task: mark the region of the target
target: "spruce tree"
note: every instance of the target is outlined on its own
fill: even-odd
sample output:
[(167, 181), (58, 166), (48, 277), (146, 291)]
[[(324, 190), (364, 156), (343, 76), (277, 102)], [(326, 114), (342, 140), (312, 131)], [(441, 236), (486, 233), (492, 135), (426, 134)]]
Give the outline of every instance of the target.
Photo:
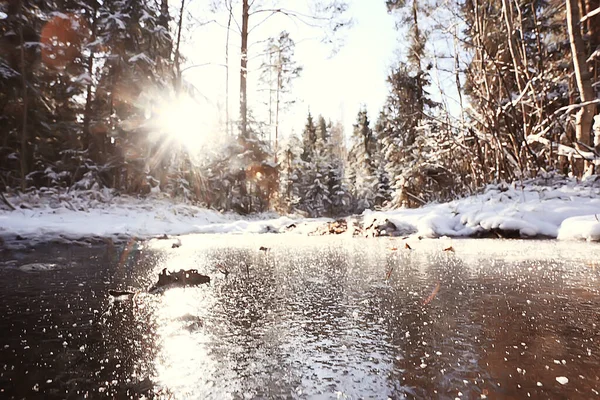
[(279, 200), (278, 208), (285, 212), (293, 212), (299, 203), (301, 198), (302, 181), (304, 172), (304, 162), (301, 157), (303, 151), (301, 142), (295, 134), (292, 134), (283, 144), (278, 158), (279, 162), (280, 179)]
[(348, 157), (348, 164), (350, 172), (350, 183), (352, 190), (356, 212), (361, 212), (374, 206), (378, 185), (376, 173), (376, 156), (377, 144), (371, 128), (366, 109), (361, 109), (358, 113), (356, 122), (351, 139), (351, 146)]
[(379, 208), (387, 206), (391, 200), (392, 194), (389, 175), (386, 169), (386, 158), (384, 152), (384, 144), (383, 140), (388, 130), (388, 118), (384, 111), (381, 111), (374, 128), (374, 133), (377, 145), (375, 159), (377, 182), (377, 187), (375, 199), (375, 207)]
[(317, 137), (317, 129), (314, 123), (313, 117), (309, 111), (307, 118), (307, 121), (304, 128), (302, 134), (303, 150), (302, 159), (307, 162), (311, 162), (314, 156), (315, 151), (316, 147)]

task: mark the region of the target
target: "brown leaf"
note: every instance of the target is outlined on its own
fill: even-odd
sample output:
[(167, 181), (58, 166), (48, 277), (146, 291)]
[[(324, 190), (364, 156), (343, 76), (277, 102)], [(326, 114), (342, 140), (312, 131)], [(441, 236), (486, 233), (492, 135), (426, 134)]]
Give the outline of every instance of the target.
[(407, 243), (405, 243), (405, 249), (407, 249), (411, 250), (412, 249), (410, 245)]
[(456, 251), (454, 249), (451, 245), (450, 247), (444, 248), (443, 251), (454, 252)]

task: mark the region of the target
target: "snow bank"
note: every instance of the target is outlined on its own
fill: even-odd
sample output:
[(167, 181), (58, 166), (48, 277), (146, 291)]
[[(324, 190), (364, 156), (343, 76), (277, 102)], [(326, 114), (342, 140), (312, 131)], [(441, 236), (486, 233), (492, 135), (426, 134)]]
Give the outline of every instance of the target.
[(109, 237), (114, 236), (149, 236), (167, 234), (180, 234), (196, 232), (196, 226), (229, 221), (232, 217), (189, 205), (174, 203), (165, 199), (155, 199), (150, 202), (130, 197), (115, 197), (106, 202), (90, 199), (86, 201), (71, 201), (80, 199), (65, 199), (61, 202), (49, 201), (40, 201), (27, 204), (27, 208), (19, 208), (11, 212), (0, 212), (0, 235), (8, 233), (18, 235), (26, 238), (51, 237), (58, 235), (70, 238), (79, 238), (89, 236)]
[(567, 218), (563, 221), (559, 230), (558, 239), (562, 240), (575, 239), (584, 239), (590, 241), (600, 241), (600, 223), (595, 215), (588, 215), (584, 216)]
[[(75, 191), (68, 193), (42, 190), (36, 193), (8, 199), (17, 207), (16, 211), (0, 210), (0, 237), (9, 238), (19, 236), (29, 240), (48, 240), (60, 237), (75, 239), (89, 237), (131, 237), (146, 238), (164, 235), (177, 235), (195, 233), (291, 233), (308, 234), (327, 224), (331, 219), (306, 219), (294, 216), (281, 217), (275, 214), (265, 214), (248, 218), (233, 214), (225, 214), (188, 204), (179, 204), (166, 197), (143, 199), (126, 196), (115, 196), (111, 191)], [(491, 185), (481, 194), (442, 204), (433, 204), (417, 209), (403, 209), (387, 211), (367, 211), (360, 216), (348, 219), (350, 226), (358, 220), (364, 227), (390, 220), (402, 234), (412, 234), (424, 237), (441, 237), (483, 236), (491, 232), (502, 236), (508, 233), (512, 236), (529, 237), (541, 236), (560, 239), (600, 241), (600, 184), (591, 178), (583, 182), (565, 180), (551, 184), (534, 181), (519, 185)], [(353, 228), (346, 233), (352, 235)]]
[(387, 219), (398, 226), (412, 225), (417, 235), (425, 237), (449, 236), (453, 237), (482, 235), (490, 232), (515, 234), (521, 237), (534, 237), (539, 236), (563, 239), (573, 239), (600, 240), (600, 223), (596, 215), (600, 215), (600, 185), (592, 177), (585, 182), (563, 181), (553, 186), (545, 186), (534, 181), (521, 185), (491, 185), (481, 194), (442, 204), (433, 204), (417, 209), (404, 209), (382, 212), (374, 212), (368, 211), (364, 213), (365, 226), (375, 220)]
[(182, 204), (172, 200), (165, 196), (156, 196), (149, 198), (139, 198), (127, 196), (117, 196), (108, 190), (98, 191), (90, 190), (65, 193), (49, 189), (25, 195), (9, 197), (9, 201), (16, 207), (16, 211), (0, 210), (0, 237), (10, 240), (19, 237), (34, 242), (53, 240), (57, 238), (76, 239), (91, 237), (125, 238), (130, 237), (147, 238), (165, 235), (178, 235), (194, 233), (262, 233), (287, 231), (290, 225), (299, 233), (308, 233), (317, 229), (327, 219), (302, 220), (302, 218), (280, 217), (275, 214), (264, 214), (245, 218), (236, 214), (225, 214), (188, 204)]

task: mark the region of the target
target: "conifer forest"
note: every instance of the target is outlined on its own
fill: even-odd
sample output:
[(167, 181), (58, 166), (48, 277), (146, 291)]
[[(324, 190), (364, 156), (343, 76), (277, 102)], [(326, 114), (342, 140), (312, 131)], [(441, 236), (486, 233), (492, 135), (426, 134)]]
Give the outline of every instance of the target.
[[(295, 47), (304, 39), (283, 31), (259, 38), (253, 29), (266, 20), (283, 19), (306, 24), (333, 43), (353, 29), (348, 13), (351, 3), (335, 0), (310, 0), (310, 11), (294, 9), (296, 1), (240, 0), (0, 0), (0, 192), (59, 191), (106, 191), (134, 196), (164, 195), (218, 210), (245, 214), (270, 211), (332, 217), (376, 209), (420, 206), (435, 201), (446, 201), (477, 191), (491, 182), (511, 182), (550, 173), (580, 177), (598, 174), (600, 152), (600, 0), (382, 0), (396, 25), (400, 49), (387, 77), (388, 94), (378, 115), (370, 115), (366, 107), (351, 111), (357, 116), (351, 132), (333, 117), (307, 105), (302, 126), (283, 129), (289, 107), (295, 101), (295, 82), (302, 74), (305, 61), (295, 55)], [(223, 107), (217, 132), (208, 148), (192, 151), (184, 142), (173, 140), (164, 111), (184, 97), (192, 103), (179, 111), (194, 114), (193, 101), (202, 96), (184, 72), (188, 68), (189, 32), (209, 20), (223, 27), (222, 88)], [(198, 3), (207, 3), (203, 16), (196, 13)]]

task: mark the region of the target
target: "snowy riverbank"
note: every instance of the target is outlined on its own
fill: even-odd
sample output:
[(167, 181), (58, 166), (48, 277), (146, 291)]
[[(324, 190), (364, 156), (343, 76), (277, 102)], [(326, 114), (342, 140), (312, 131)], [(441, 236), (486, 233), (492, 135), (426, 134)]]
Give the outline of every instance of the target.
[[(9, 240), (16, 239), (37, 242), (57, 239), (112, 238), (120, 239), (130, 237), (147, 238), (165, 235), (180, 235), (194, 233), (253, 233), (282, 232), (288, 226), (302, 219), (301, 218), (281, 217), (273, 213), (246, 217), (231, 213), (222, 213), (189, 204), (179, 203), (166, 197), (137, 198), (129, 196), (114, 196), (110, 190), (94, 191), (75, 191), (57, 193), (54, 189), (18, 196), (9, 196), (8, 200), (17, 210), (11, 211), (5, 206), (0, 211), (0, 237)], [(323, 224), (326, 219), (314, 219), (304, 224), (305, 229), (315, 230), (318, 224)]]
[(425, 237), (449, 236), (453, 237), (480, 236), (493, 232), (499, 236), (538, 237), (558, 238), (562, 240), (579, 239), (594, 241), (600, 241), (600, 182), (590, 180), (582, 183), (566, 180), (561, 180), (550, 186), (543, 186), (536, 182), (532, 181), (523, 185), (491, 185), (481, 194), (468, 197), (447, 203), (430, 205), (417, 209), (380, 212), (365, 212), (363, 225), (367, 226), (373, 220), (381, 220), (386, 218), (397, 226)]
[[(177, 235), (193, 233), (289, 233), (309, 234), (319, 231), (330, 219), (308, 219), (292, 216), (281, 217), (274, 214), (265, 214), (248, 218), (233, 214), (224, 214), (187, 204), (177, 204), (166, 198), (141, 199), (125, 196), (112, 196), (109, 191), (64, 193), (44, 192), (9, 198), (17, 211), (0, 210), (0, 237), (7, 239), (21, 238), (34, 241), (45, 241), (57, 238), (74, 239), (88, 237), (105, 237), (118, 238), (131, 237), (146, 238), (163, 235)], [(500, 236), (504, 233), (525, 237), (539, 236), (562, 239), (600, 241), (600, 181), (589, 179), (583, 183), (570, 180), (557, 180), (551, 185), (538, 181), (521, 184), (490, 186), (481, 194), (442, 204), (433, 204), (417, 209), (404, 209), (377, 212), (368, 210), (360, 216), (348, 218), (348, 224), (365, 227), (383, 224), (386, 219), (396, 226), (396, 234), (429, 237), (449, 236), (454, 237), (484, 235), (492, 231)], [(348, 229), (346, 234), (351, 234), (356, 230)]]

